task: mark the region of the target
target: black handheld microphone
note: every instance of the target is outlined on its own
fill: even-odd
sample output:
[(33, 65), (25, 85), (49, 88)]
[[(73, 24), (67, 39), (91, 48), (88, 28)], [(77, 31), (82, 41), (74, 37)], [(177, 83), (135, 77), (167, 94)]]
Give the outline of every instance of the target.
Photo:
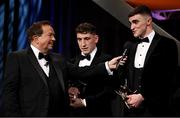
[(127, 54), (127, 49), (125, 49), (122, 55), (122, 59), (121, 57), (122, 60)]
[(128, 49), (124, 49), (121, 59), (119, 59), (119, 61), (116, 67), (116, 69), (119, 67), (120, 63), (125, 57), (126, 55), (127, 57)]

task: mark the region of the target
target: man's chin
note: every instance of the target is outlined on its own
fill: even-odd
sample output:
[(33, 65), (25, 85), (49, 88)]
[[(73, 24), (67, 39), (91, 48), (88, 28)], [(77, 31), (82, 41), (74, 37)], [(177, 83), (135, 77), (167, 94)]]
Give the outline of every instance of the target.
[(53, 49), (53, 47), (48, 47), (48, 49), (49, 51)]
[(133, 36), (136, 38), (140, 37), (139, 36), (135, 34)]
[(90, 53), (88, 52), (83, 52), (83, 54), (87, 55), (88, 54)]
[(47, 48), (52, 49), (53, 47), (53, 45), (51, 45)]
[(134, 33), (133, 32), (133, 36), (136, 38), (140, 37), (139, 36), (138, 34)]

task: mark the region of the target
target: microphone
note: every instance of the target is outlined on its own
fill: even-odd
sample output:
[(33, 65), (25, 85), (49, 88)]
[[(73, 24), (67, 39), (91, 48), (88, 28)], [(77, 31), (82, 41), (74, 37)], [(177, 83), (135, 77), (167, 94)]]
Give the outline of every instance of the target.
[(127, 54), (127, 49), (125, 49), (122, 55), (122, 58), (121, 59), (125, 57)]
[(121, 62), (125, 57), (126, 55), (127, 57), (128, 50), (129, 49), (125, 48), (122, 55), (121, 59), (119, 59), (119, 61), (117, 65), (116, 66), (116, 70), (118, 68)]

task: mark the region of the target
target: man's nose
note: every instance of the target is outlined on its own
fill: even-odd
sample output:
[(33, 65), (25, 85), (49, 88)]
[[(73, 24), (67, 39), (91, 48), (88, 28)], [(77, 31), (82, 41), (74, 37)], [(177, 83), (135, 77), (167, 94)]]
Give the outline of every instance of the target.
[(131, 29), (132, 31), (134, 29), (134, 25), (132, 23), (130, 27)]
[(56, 40), (55, 37), (52, 37), (52, 40), (55, 41)]
[(86, 45), (85, 40), (82, 40), (82, 46), (85, 46)]

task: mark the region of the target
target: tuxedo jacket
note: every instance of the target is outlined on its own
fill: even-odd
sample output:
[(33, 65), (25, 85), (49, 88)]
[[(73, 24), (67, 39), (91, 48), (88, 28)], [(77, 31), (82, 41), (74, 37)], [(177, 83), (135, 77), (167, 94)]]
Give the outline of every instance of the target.
[[(81, 115), (79, 116), (112, 116), (111, 111), (110, 105), (112, 94), (112, 82), (110, 78), (99, 75), (97, 71), (97, 73), (90, 77), (86, 76), (83, 78), (76, 78), (79, 80), (75, 80), (75, 78), (72, 79), (72, 82), (80, 82), (80, 84), (83, 83), (82, 87), (80, 89), (81, 94), (81, 98), (87, 99), (86, 100), (87, 108), (82, 108), (83, 110), (80, 109), (79, 111)], [(108, 55), (100, 52), (98, 49), (94, 57), (90, 66), (91, 67), (98, 65), (99, 63), (106, 62), (106, 61), (111, 59), (111, 56)], [(80, 55), (75, 58), (71, 60), (71, 62), (78, 66), (78, 65), (80, 61)], [(107, 74), (107, 71), (106, 72)], [(78, 112), (78, 109), (77, 110)]]
[[(145, 58), (144, 66), (141, 78), (141, 87), (140, 92), (144, 98), (144, 104), (151, 116), (165, 116), (169, 115), (170, 111), (168, 108), (169, 104), (169, 100), (172, 95), (173, 91), (173, 87), (175, 82), (175, 70), (178, 62), (177, 51), (177, 47), (175, 41), (172, 40), (159, 35), (159, 34), (155, 33), (155, 35), (149, 48), (147, 54)], [(126, 73), (124, 74), (127, 78), (128, 82), (127, 81), (129, 89), (133, 89), (133, 81), (134, 67), (134, 63), (135, 55), (138, 43), (136, 42), (129, 42), (125, 44), (127, 49), (128, 49), (128, 59), (126, 65), (127, 65), (126, 69)]]
[[(3, 96), (3, 104), (5, 116), (47, 116), (48, 109), (49, 103), (49, 93), (47, 81), (45, 80), (45, 76), (44, 72), (38, 62), (31, 48), (28, 48), (28, 49), (21, 51), (10, 53), (8, 56), (6, 65), (4, 81)], [(50, 53), (50, 58), (56, 74), (57, 74), (58, 79), (62, 93), (61, 92), (62, 97), (61, 101), (63, 105), (61, 106), (64, 111), (58, 111), (64, 113), (69, 110), (68, 109), (68, 105), (69, 105), (67, 96), (66, 83), (66, 71), (63, 58), (59, 55), (54, 53)]]

